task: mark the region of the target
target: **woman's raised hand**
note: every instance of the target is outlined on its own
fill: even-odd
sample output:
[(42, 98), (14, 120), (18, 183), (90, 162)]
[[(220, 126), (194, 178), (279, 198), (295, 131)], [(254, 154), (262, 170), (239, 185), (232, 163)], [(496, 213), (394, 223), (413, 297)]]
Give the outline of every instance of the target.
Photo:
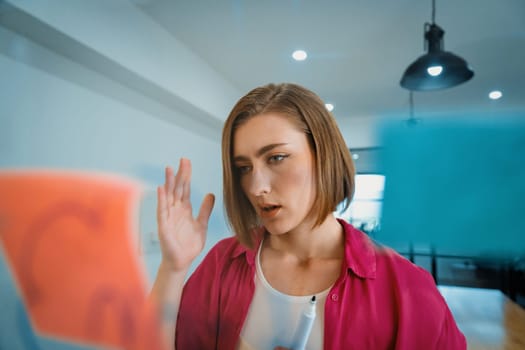
[(203, 200), (197, 218), (193, 217), (190, 199), (191, 163), (189, 159), (181, 158), (178, 171), (175, 177), (172, 168), (166, 167), (165, 184), (157, 188), (157, 218), (158, 232), (162, 256), (162, 264), (174, 272), (188, 269), (192, 262), (202, 250), (205, 243), (209, 217), (213, 208), (215, 198), (213, 194), (207, 194)]

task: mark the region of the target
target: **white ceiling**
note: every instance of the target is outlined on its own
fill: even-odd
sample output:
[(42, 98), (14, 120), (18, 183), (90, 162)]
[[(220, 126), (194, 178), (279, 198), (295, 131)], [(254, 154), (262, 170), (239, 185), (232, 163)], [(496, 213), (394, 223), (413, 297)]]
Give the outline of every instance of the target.
[[(408, 64), (424, 53), (423, 33), (424, 23), (431, 20), (432, 0), (360, 0), (326, 1), (273, 0), (269, 1), (243, 0), (134, 0), (135, 4), (207, 62), (242, 92), (247, 91), (256, 86), (270, 82), (290, 81), (305, 85), (336, 106), (333, 114), (340, 120), (359, 117), (409, 116), (409, 92), (399, 86), (400, 77)], [(473, 79), (457, 87), (439, 91), (414, 93), (415, 117), (429, 114), (446, 114), (525, 112), (525, 0), (436, 0), (436, 23), (445, 30), (444, 48), (466, 59), (476, 74)], [(294, 49), (305, 49), (309, 55), (306, 61), (296, 62), (290, 57)], [(487, 96), (491, 88), (503, 91), (503, 98), (492, 102)]]

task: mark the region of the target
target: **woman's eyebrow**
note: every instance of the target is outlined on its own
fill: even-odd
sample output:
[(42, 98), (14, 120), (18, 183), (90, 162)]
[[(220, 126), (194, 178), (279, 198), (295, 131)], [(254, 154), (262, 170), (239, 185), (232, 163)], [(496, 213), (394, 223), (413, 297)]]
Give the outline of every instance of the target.
[[(287, 143), (273, 143), (275, 144), (270, 144), (262, 147), (256, 152), (256, 156), (259, 157), (271, 150), (275, 148), (280, 146), (287, 145)], [(243, 161), (248, 160), (248, 157), (240, 155), (239, 156), (235, 156), (233, 160), (234, 162), (239, 161)]]

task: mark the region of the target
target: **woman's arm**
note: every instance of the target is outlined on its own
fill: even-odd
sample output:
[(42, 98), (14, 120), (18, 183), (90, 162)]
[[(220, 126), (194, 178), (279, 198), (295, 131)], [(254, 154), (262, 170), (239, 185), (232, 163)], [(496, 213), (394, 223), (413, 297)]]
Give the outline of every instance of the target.
[(150, 296), (151, 301), (157, 306), (158, 313), (160, 317), (161, 333), (167, 349), (175, 349), (174, 342), (176, 321), (180, 304), (183, 287), (187, 271), (173, 271), (167, 266), (161, 262), (156, 277)]
[(207, 194), (204, 199), (197, 218), (193, 218), (190, 196), (191, 164), (188, 159), (181, 159), (177, 173), (174, 177), (173, 171), (170, 167), (166, 168), (166, 174), (165, 184), (157, 189), (157, 224), (162, 258), (150, 296), (151, 300), (156, 304), (161, 316), (162, 333), (168, 348), (174, 348), (175, 326), (183, 288), (186, 275), (193, 260), (199, 255), (205, 244), (208, 222), (214, 203), (214, 198), (213, 194)]

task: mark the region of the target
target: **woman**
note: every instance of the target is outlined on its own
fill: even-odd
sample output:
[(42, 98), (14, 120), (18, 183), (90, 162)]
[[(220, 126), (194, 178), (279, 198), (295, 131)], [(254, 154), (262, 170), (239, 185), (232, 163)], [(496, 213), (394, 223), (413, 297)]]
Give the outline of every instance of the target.
[(339, 203), (350, 204), (354, 190), (354, 168), (350, 154), (335, 121), (319, 97), (309, 90), (294, 84), (271, 84), (253, 90), (237, 102), (225, 123), (222, 140), (224, 199), (227, 216), (235, 236), (222, 240), (215, 245), (185, 284), (187, 270), (204, 245), (208, 220), (215, 199), (210, 193), (205, 197), (197, 217), (193, 218), (189, 200), (191, 169), (190, 161), (182, 158), (176, 175), (167, 167), (165, 185), (158, 188), (158, 226), (162, 252), (162, 259), (152, 293), (164, 310), (164, 329), (170, 343), (179, 349), (269, 349), (294, 346), (294, 333), (304, 308), (315, 295), (317, 316), (308, 339), (307, 349), (466, 349), (465, 338), (458, 329), (446, 304), (428, 273), (389, 249), (376, 246), (365, 234), (332, 215)]

